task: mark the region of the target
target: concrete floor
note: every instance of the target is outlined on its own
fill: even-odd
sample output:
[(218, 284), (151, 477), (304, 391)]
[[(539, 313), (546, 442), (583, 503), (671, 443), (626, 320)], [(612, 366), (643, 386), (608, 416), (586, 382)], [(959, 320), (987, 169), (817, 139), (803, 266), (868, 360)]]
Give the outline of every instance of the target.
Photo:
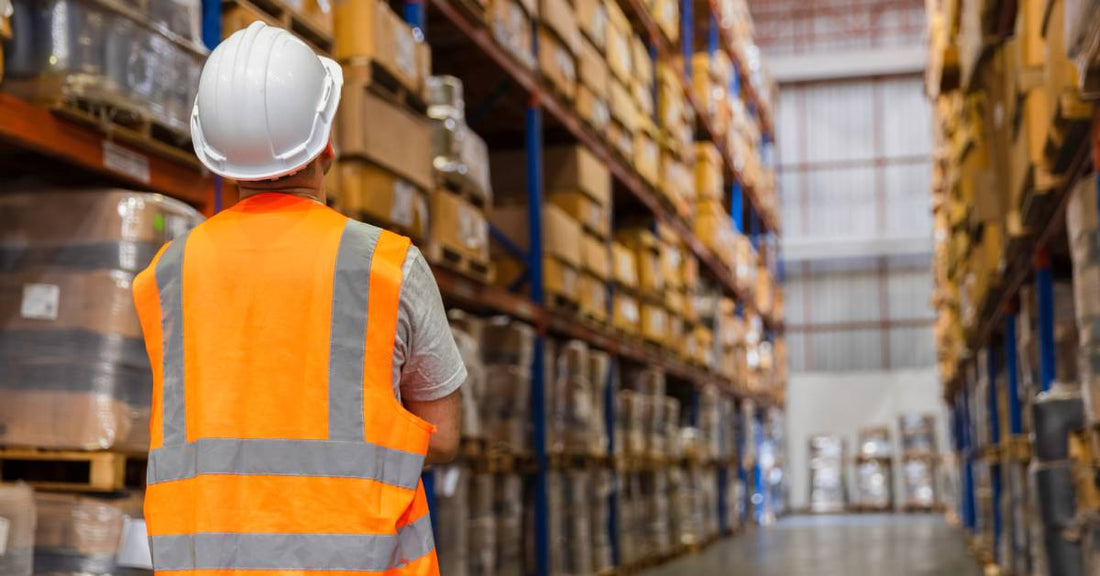
[(961, 532), (947, 524), (941, 515), (857, 515), (853, 516), (806, 516), (787, 518), (772, 527), (757, 529), (715, 543), (697, 555), (690, 555), (646, 572), (641, 576), (981, 576), (982, 572), (965, 548)]

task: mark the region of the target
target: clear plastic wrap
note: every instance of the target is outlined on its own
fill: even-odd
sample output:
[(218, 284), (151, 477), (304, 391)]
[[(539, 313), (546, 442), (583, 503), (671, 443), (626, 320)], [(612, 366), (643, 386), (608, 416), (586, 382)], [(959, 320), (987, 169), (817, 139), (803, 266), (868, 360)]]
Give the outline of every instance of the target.
[(467, 377), (460, 388), (462, 416), (461, 436), (467, 438), (484, 438), (481, 424), (480, 407), (485, 396), (486, 376), (485, 368), (481, 360), (479, 345), (476, 339), (465, 331), (459, 328), (452, 322), (452, 334), (464, 364), (467, 370)]
[(904, 491), (904, 504), (907, 506), (924, 508), (936, 505), (936, 492), (935, 461), (932, 457), (919, 456), (907, 457), (902, 460), (902, 476)]
[(35, 537), (35, 574), (66, 576), (112, 576), (122, 574), (140, 574), (151, 575), (152, 571), (124, 567), (119, 564), (119, 554), (124, 531), (128, 524), (141, 517), (142, 497), (137, 495), (115, 499), (105, 499), (67, 494), (39, 493), (34, 497), (37, 510), (37, 525)]
[(521, 454), (528, 453), (531, 448), (529, 431), (530, 371), (529, 367), (506, 364), (488, 364), (486, 368), (486, 392), (481, 405), (481, 422), (486, 440), (492, 444), (502, 445), (514, 453)]
[(844, 510), (847, 504), (847, 493), (845, 479), (845, 471), (846, 453), (844, 440), (840, 436), (824, 435), (811, 436), (809, 443), (810, 497), (810, 511), (820, 513), (838, 512)]
[(33, 564), (36, 521), (36, 510), (33, 491), (27, 484), (0, 484), (0, 523), (5, 525), (5, 541), (0, 543), (5, 551), (0, 557), (0, 576), (30, 576), (33, 572)]
[(115, 190), (93, 190), (66, 192), (40, 191), (0, 195), (0, 444), (57, 448), (147, 450), (152, 377), (130, 288), (135, 273), (146, 266), (162, 244), (201, 222), (201, 216), (187, 205), (158, 195)]
[(936, 432), (935, 428), (936, 422), (934, 415), (926, 414), (907, 413), (899, 416), (899, 433), (903, 454), (934, 454), (937, 450)]
[(597, 350), (590, 350), (588, 354), (588, 375), (592, 408), (588, 448), (589, 453), (597, 455), (603, 455), (607, 454), (608, 434), (605, 417), (605, 390), (610, 383), (611, 371), (611, 357), (605, 352)]
[(495, 510), (496, 494), (494, 476), (488, 473), (476, 473), (471, 476), (470, 483), (468, 534), (468, 567), (470, 576), (495, 576), (496, 571), (497, 544), (496, 540), (497, 532)]
[(517, 474), (503, 474), (497, 477), (496, 487), (495, 510), (497, 534), (497, 576), (524, 576), (523, 547), (524, 521), (523, 478)]
[(189, 132), (191, 111), (205, 54), (199, 44), (176, 33), (193, 34), (198, 5), (196, 1), (155, 0), (147, 4), (148, 13), (107, 0), (13, 0), (12, 28), (15, 40), (6, 58), (6, 89), (38, 101), (82, 101), (156, 122), (186, 136)]
[(588, 503), (586, 507), (589, 519), (589, 528), (592, 541), (591, 571), (597, 573), (612, 567), (613, 563), (611, 543), (609, 530), (611, 509), (609, 499), (612, 489), (612, 481), (611, 472), (606, 469), (599, 469), (592, 472)]
[(535, 334), (533, 328), (526, 324), (515, 321), (506, 316), (497, 316), (488, 320), (483, 326), (481, 332), (481, 347), (483, 361), (487, 364), (499, 365), (504, 364), (514, 365), (527, 369), (531, 366), (533, 355)]
[(879, 460), (865, 460), (858, 463), (856, 471), (857, 481), (857, 501), (860, 506), (870, 509), (888, 509), (892, 504), (892, 496), (891, 492), (892, 476), (889, 461)]
[(469, 555), (468, 532), (469, 504), (469, 471), (461, 465), (446, 465), (435, 468), (435, 508), (432, 512), (439, 535), (437, 542), (437, 554), (441, 574), (452, 576), (466, 576)]
[(592, 536), (588, 506), (590, 501), (589, 480), (589, 472), (582, 470), (572, 470), (567, 473), (565, 480), (565, 526), (567, 546), (565, 572), (574, 576), (589, 576), (592, 571)]

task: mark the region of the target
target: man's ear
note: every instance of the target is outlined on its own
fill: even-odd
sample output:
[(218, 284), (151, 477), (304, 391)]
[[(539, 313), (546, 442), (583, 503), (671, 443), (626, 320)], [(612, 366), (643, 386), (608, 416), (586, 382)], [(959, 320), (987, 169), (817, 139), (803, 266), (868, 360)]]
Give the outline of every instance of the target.
[(328, 143), (320, 155), (321, 165), (323, 174), (327, 174), (331, 168), (335, 160), (336, 157), (331, 137)]

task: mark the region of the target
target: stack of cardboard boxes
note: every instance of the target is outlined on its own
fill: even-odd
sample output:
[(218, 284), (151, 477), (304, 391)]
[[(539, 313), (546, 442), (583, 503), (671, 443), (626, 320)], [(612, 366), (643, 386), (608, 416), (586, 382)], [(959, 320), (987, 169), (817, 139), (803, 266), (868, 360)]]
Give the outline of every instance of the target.
[(694, 156), (693, 148), (695, 119), (693, 109), (686, 100), (680, 74), (673, 64), (661, 61), (657, 67), (658, 84), (657, 89), (657, 117), (660, 129), (661, 154), (658, 191), (673, 207), (679, 215), (687, 220), (691, 220), (695, 191), (693, 174)]
[(539, 0), (538, 57), (539, 70), (549, 86), (569, 103), (576, 98), (578, 80), (577, 55), (581, 47), (581, 38), (575, 11), (568, 0)]
[(529, 69), (534, 70), (537, 64), (534, 51), (533, 30), (532, 22), (538, 18), (538, 7), (535, 0), (490, 0), (485, 16), (494, 40), (522, 65)]
[(619, 243), (633, 254), (637, 267), (637, 295), (639, 299), (639, 334), (643, 340), (659, 346), (665, 346), (668, 342), (668, 313), (665, 307), (665, 295), (666, 283), (661, 262), (661, 244), (654, 233), (642, 226), (618, 229), (615, 236)]
[[(267, 2), (255, 3), (239, 0), (231, 0), (224, 3), (222, 10), (222, 24), (223, 38), (238, 30), (245, 28), (257, 19), (270, 25), (282, 27), (291, 31), (316, 50), (328, 52), (332, 49), (335, 23), (333, 3), (323, 0), (295, 0), (287, 2), (271, 3)], [(188, 4), (182, 1), (178, 4)]]
[(608, 18), (605, 0), (576, 0), (576, 13), (581, 32), (577, 58), (578, 84), (575, 106), (580, 117), (599, 134), (605, 134), (611, 123), (611, 115), (608, 103), (611, 75), (605, 54), (608, 32)]

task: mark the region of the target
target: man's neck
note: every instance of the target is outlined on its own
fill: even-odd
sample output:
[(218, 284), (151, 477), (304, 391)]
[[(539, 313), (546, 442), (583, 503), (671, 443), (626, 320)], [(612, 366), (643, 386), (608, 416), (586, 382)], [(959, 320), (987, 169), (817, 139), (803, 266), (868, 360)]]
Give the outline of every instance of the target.
[(250, 186), (249, 183), (242, 182), (238, 184), (240, 201), (252, 196), (265, 193), (276, 193), (289, 195), (325, 204), (325, 196), (324, 191), (315, 188), (302, 186), (278, 187)]

